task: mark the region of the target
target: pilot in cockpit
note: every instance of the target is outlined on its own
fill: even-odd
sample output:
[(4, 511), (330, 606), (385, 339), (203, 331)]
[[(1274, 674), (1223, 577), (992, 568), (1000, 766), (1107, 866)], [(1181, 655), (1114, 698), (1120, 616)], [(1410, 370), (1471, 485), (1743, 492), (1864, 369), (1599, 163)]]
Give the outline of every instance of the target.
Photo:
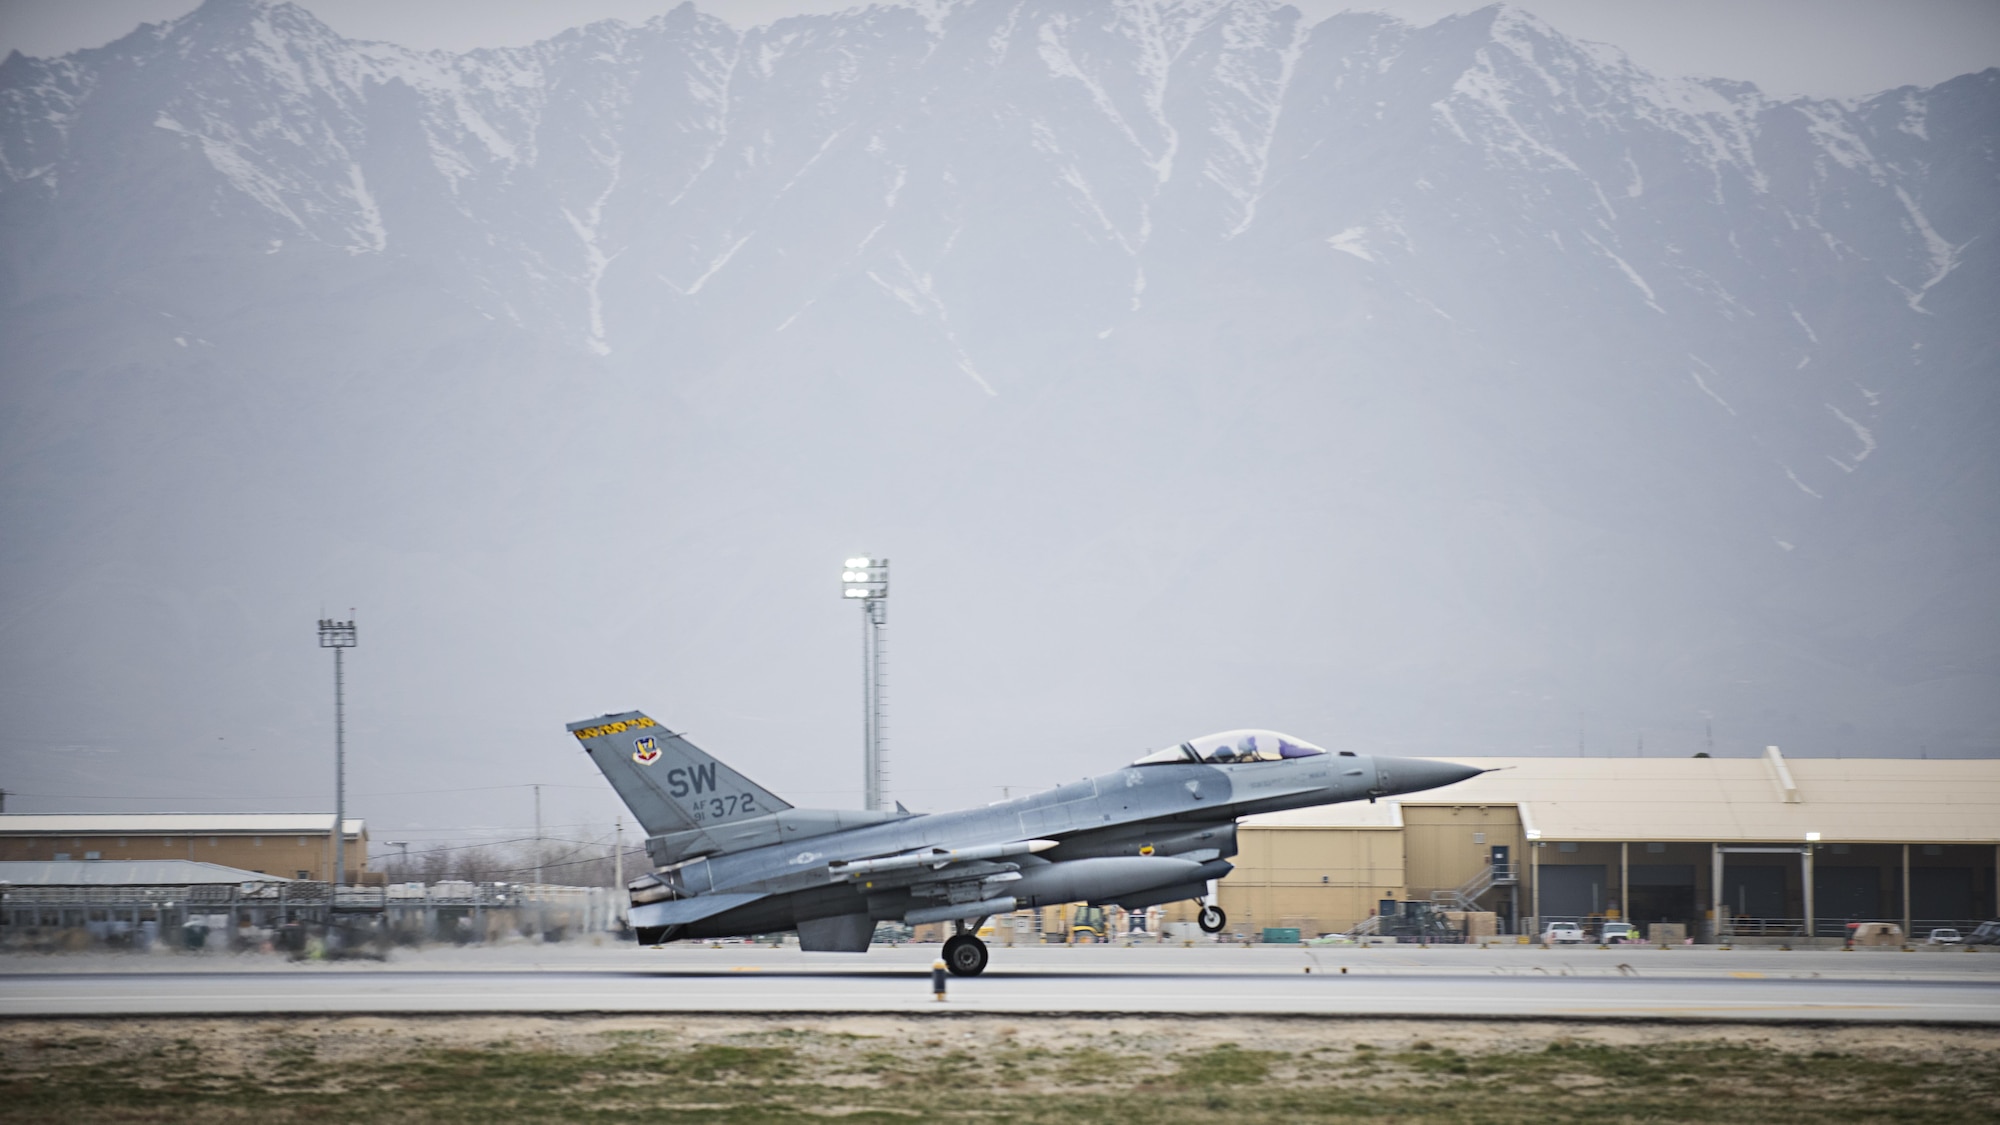
[(1207, 736), (1147, 755), (1136, 761), (1135, 765), (1179, 763), (1240, 764), (1315, 756), (1327, 753), (1322, 748), (1295, 738), (1269, 731), (1233, 731)]

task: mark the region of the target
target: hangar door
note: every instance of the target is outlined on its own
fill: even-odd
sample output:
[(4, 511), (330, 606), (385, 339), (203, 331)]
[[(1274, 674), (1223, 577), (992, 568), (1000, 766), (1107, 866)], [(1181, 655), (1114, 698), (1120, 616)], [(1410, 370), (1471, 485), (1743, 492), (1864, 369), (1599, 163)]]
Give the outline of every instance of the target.
[(1629, 869), (1631, 884), (1627, 919), (1639, 923), (1662, 922), (1692, 923), (1697, 917), (1695, 867), (1691, 864), (1632, 864)]
[(1911, 871), (1911, 905), (1913, 917), (1931, 919), (1970, 919), (1973, 915), (1973, 870), (1966, 868), (1916, 868)]
[(1607, 906), (1605, 866), (1586, 864), (1544, 864), (1539, 867), (1541, 913), (1548, 918), (1578, 918), (1602, 912)]
[(1821, 918), (1849, 920), (1870, 920), (1885, 917), (1881, 892), (1881, 870), (1873, 866), (1815, 866), (1814, 877), (1816, 914)]
[(1786, 868), (1772, 866), (1746, 866), (1725, 867), (1724, 888), (1724, 903), (1735, 916), (1741, 918), (1788, 918), (1786, 891)]

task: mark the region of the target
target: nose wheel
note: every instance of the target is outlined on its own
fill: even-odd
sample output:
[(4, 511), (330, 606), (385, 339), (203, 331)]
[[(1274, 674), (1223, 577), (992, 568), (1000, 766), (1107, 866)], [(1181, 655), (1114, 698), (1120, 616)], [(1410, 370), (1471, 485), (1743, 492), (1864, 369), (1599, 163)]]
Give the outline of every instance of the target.
[(943, 949), (943, 958), (947, 968), (954, 976), (976, 976), (982, 973), (988, 964), (989, 952), (984, 942), (972, 934), (959, 934), (947, 940)]
[(1227, 924), (1227, 915), (1220, 907), (1213, 904), (1205, 904), (1199, 913), (1197, 919), (1197, 924), (1203, 932), (1213, 934), (1221, 932)]

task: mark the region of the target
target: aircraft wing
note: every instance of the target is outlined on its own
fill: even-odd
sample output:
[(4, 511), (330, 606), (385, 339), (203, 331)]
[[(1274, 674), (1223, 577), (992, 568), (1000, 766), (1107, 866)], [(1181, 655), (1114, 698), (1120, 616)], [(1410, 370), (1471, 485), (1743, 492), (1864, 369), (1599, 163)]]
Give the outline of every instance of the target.
[(636, 928), (653, 928), (691, 923), (769, 897), (763, 893), (715, 893), (696, 897), (648, 904), (630, 908), (630, 922)]

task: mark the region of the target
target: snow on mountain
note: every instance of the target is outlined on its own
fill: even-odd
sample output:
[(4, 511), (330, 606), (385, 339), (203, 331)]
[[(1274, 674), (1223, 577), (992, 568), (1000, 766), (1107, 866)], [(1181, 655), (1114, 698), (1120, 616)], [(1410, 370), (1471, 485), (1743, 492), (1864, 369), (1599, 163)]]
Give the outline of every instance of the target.
[[(687, 4), (642, 25), (592, 24), (529, 47), (453, 55), (345, 40), (289, 3), (213, 0), (96, 51), (0, 63), (0, 293), (10, 360), (5, 421), (6, 598), (12, 753), (42, 753), (71, 712), (104, 707), (100, 743), (126, 745), (155, 713), (183, 739), (226, 720), (294, 743), (318, 706), (275, 670), (301, 604), (333, 589), (403, 612), (410, 686), (383, 693), (382, 730), (434, 732), (433, 695), (492, 716), (484, 740), (659, 693), (717, 726), (799, 699), (763, 738), (773, 747), (846, 732), (845, 634), (792, 572), (881, 542), (909, 564), (903, 730), (924, 746), (1001, 743), (965, 719), (1037, 716), (1086, 737), (1158, 739), (1255, 720), (1391, 748), (1510, 751), (1705, 729), (1805, 753), (1993, 749), (1996, 683), (1993, 191), (1999, 71), (1850, 102), (1770, 99), (1748, 84), (1664, 77), (1507, 6), (1420, 26), (1358, 12), (1314, 24), (1268, 0), (976, 0), (797, 17), (741, 32)], [(123, 619), (153, 641), (200, 623), (214, 647), (171, 675), (130, 659)], [(515, 606), (526, 651), (499, 657), (473, 623), (490, 598)], [(586, 656), (562, 650), (578, 621), (609, 627)]]

